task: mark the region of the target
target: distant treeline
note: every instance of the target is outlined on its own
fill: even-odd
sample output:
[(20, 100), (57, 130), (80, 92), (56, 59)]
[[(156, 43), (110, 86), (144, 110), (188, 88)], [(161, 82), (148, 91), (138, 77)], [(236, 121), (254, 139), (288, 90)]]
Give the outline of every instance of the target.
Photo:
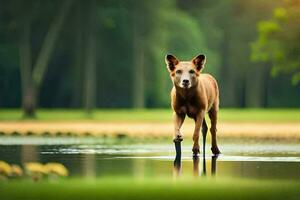
[[(89, 0), (5, 0), (0, 2), (0, 107), (23, 107), (29, 115), (33, 115), (36, 107), (60, 107), (85, 108), (89, 111), (96, 107), (169, 107), (169, 93), (171, 85), (163, 58), (167, 52), (174, 54), (180, 59), (188, 60), (200, 53), (205, 53), (207, 57), (207, 64), (204, 71), (213, 74), (220, 84), (222, 107), (300, 107), (300, 87), (295, 80), (291, 85), (291, 77), (289, 73), (280, 73), (274, 78), (270, 73), (274, 66), (274, 60), (270, 57), (259, 58), (260, 51), (264, 52), (264, 40), (260, 40), (264, 35), (257, 25), (261, 21), (271, 19), (276, 7), (284, 7), (283, 2), (271, 0), (214, 0), (143, 0)], [(299, 40), (295, 42), (295, 49), (300, 49)], [(299, 70), (299, 63), (292, 62)], [(285, 57), (297, 52), (287, 53)], [(296, 29), (300, 29), (299, 24)]]

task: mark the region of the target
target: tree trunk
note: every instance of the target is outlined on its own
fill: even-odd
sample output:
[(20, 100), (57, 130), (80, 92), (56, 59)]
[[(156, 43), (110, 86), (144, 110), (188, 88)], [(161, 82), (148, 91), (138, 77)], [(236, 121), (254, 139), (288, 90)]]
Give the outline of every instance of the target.
[(143, 108), (145, 103), (144, 86), (144, 54), (143, 39), (141, 35), (141, 30), (142, 26), (139, 22), (141, 16), (139, 16), (138, 9), (136, 8), (134, 12), (135, 12), (133, 25), (133, 67), (134, 65), (133, 72), (133, 86), (133, 107), (136, 108)]
[(96, 4), (95, 0), (92, 0), (87, 3), (87, 7), (85, 11), (86, 20), (86, 32), (85, 36), (87, 41), (86, 45), (85, 54), (85, 69), (86, 67), (85, 76), (85, 94), (84, 98), (85, 108), (88, 115), (92, 113), (93, 108), (95, 107), (96, 87), (96, 29), (95, 31), (96, 23)]
[(25, 91), (25, 95), (23, 97), (23, 101), (24, 117), (27, 118), (35, 118), (36, 115), (35, 114), (37, 103), (37, 97), (38, 95), (36, 89), (33, 84), (29, 84)]
[(37, 89), (39, 88), (44, 77), (49, 61), (51, 55), (54, 49), (55, 44), (58, 38), (59, 33), (62, 27), (64, 21), (72, 5), (73, 0), (65, 0), (62, 5), (58, 14), (55, 18), (53, 22), (52, 22), (44, 40), (35, 65), (33, 69), (33, 73), (32, 75), (34, 84), (36, 85)]
[(84, 51), (83, 30), (84, 28), (83, 23), (82, 2), (83, 1), (79, 0), (76, 5), (76, 26), (74, 31), (75, 33), (74, 55), (73, 66), (74, 66), (74, 70), (72, 70), (73, 76), (72, 98), (72, 107), (78, 107), (82, 106), (82, 99), (83, 85), (82, 87), (83, 81), (82, 82), (83, 76), (82, 77), (83, 72), (83, 60), (84, 56), (83, 55)]
[(21, 29), (19, 41), (19, 47), (20, 65), (22, 93), (22, 104), (24, 115), (24, 117), (28, 117), (31, 118), (35, 117), (36, 99), (36, 93), (35, 88), (32, 81), (31, 75), (32, 67), (30, 37), (31, 33), (30, 20), (28, 16), (26, 19), (23, 19)]
[(270, 93), (269, 95), (270, 91), (269, 92), (270, 88), (270, 74), (271, 66), (270, 68), (271, 64), (269, 63), (264, 64), (267, 66), (261, 66), (263, 69), (263, 79), (264, 83), (263, 87), (262, 100), (263, 103), (262, 104), (264, 108), (270, 107), (269, 106), (269, 99)]
[(263, 92), (265, 84), (263, 72), (263, 67), (259, 65), (253, 65), (251, 68), (247, 69), (246, 76), (245, 81), (246, 79), (246, 96), (245, 101), (246, 99), (246, 107), (262, 107), (263, 105)]
[(24, 116), (29, 118), (35, 117), (35, 112), (37, 105), (37, 103), (39, 88), (42, 82), (51, 55), (54, 49), (54, 45), (57, 40), (59, 32), (63, 24), (65, 18), (71, 7), (73, 0), (66, 0), (62, 6), (57, 17), (56, 17), (51, 25), (43, 43), (37, 59), (36, 63), (34, 67), (32, 67), (31, 46), (31, 38), (30, 40), (31, 32), (31, 16), (27, 13), (22, 17), (25, 19), (20, 19), (19, 21), (21, 25), (21, 30), (19, 42), (20, 70), (21, 74), (22, 94), (22, 105), (24, 112)]
[(229, 48), (230, 35), (229, 30), (225, 28), (221, 46), (220, 46), (222, 54), (221, 61), (221, 79), (222, 85), (220, 85), (220, 93), (222, 101), (222, 106), (229, 106), (231, 107), (236, 105), (235, 92), (235, 79), (234, 74), (232, 71), (232, 66), (230, 66), (230, 59), (229, 61), (230, 55), (230, 46)]
[(144, 95), (144, 56), (143, 47), (141, 47), (141, 42), (137, 42), (140, 40), (138, 39), (134, 39), (134, 57), (133, 82), (133, 107), (136, 108), (144, 108), (145, 104)]

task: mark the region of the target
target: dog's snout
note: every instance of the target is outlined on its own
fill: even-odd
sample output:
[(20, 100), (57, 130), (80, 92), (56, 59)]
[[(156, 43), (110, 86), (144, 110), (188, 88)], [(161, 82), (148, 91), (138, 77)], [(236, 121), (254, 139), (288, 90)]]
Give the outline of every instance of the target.
[(189, 80), (188, 79), (184, 79), (182, 82), (185, 84), (189, 84)]

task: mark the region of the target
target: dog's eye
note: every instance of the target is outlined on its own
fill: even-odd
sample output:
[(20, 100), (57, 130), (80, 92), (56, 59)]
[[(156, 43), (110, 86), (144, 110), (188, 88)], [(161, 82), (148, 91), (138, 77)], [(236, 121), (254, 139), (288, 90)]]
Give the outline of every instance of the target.
[(176, 73), (177, 74), (181, 74), (183, 72), (181, 70), (177, 70)]
[(189, 72), (190, 74), (194, 74), (196, 72), (194, 70), (190, 70)]

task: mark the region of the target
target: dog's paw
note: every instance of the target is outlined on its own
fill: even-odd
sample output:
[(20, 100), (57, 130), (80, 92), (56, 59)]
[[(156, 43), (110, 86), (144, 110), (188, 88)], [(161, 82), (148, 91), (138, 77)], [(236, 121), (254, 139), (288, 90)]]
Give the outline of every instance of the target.
[(215, 147), (212, 147), (211, 150), (214, 155), (218, 155), (221, 154), (220, 150), (219, 149), (216, 145)]
[(173, 140), (174, 143), (181, 142), (183, 141), (183, 136), (181, 135), (177, 135)]
[(194, 146), (192, 150), (193, 152), (193, 156), (198, 156), (199, 153), (200, 155), (200, 147), (198, 146)]

